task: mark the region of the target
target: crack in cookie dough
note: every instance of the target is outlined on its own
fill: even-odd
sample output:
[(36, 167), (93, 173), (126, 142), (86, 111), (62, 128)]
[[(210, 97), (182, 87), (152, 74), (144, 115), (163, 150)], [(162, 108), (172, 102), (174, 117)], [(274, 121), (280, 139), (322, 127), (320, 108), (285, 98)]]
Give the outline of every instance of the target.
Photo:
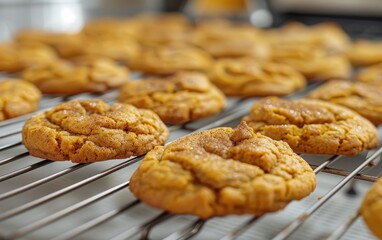
[(119, 66), (113, 60), (89, 57), (80, 60), (78, 64), (75, 64), (64, 61), (55, 61), (50, 63), (38, 65), (30, 68), (24, 71), (22, 76), (24, 80), (34, 84), (44, 93), (53, 94), (71, 95), (84, 92), (103, 92), (109, 89), (117, 87), (128, 81), (129, 72), (125, 67)]
[(38, 109), (39, 103), (40, 98), (41, 100), (41, 94), (39, 90), (32, 84), (16, 79), (3, 79), (0, 83), (0, 121), (7, 119), (12, 118), (29, 113), (34, 111)]
[(341, 105), (353, 110), (369, 120), (373, 123), (377, 125), (382, 123), (382, 101), (380, 97), (382, 94), (382, 85), (378, 86), (371, 84), (360, 82), (351, 82), (343, 80), (338, 80), (334, 81), (331, 81), (323, 85), (309, 93), (307, 97), (314, 99), (319, 99)]
[(25, 124), (22, 131), (23, 143), (29, 151), (31, 155), (52, 160), (70, 160), (73, 162), (92, 162), (110, 159), (125, 158), (144, 154), (158, 145), (163, 145), (169, 136), (169, 133), (166, 127), (156, 114), (149, 110), (138, 109), (128, 104), (117, 103), (110, 106), (101, 100), (96, 99), (92, 100), (78, 100), (65, 103), (59, 105), (49, 111), (30, 118)]
[(164, 209), (173, 213), (192, 214), (205, 218), (230, 214), (251, 214), (258, 215), (279, 210), (285, 207), (290, 201), (304, 198), (314, 190), (316, 181), (315, 175), (310, 167), (303, 159), (293, 152), (286, 143), (273, 140), (263, 135), (254, 133), (243, 121), (235, 130), (231, 128), (218, 128), (197, 133), (184, 137), (166, 146), (157, 147), (146, 155), (140, 166), (131, 178), (130, 189), (140, 200), (152, 206)]
[(382, 221), (382, 178), (380, 178), (377, 182), (373, 184), (373, 185), (366, 195), (361, 206), (361, 210), (360, 211), (363, 218), (372, 232), (380, 239), (382, 239), (382, 227), (381, 229)]
[(183, 123), (215, 114), (221, 111), (225, 105), (225, 97), (215, 86), (211, 84), (206, 76), (200, 73), (190, 72), (180, 72), (175, 75), (167, 78), (153, 78), (137, 81), (130, 81), (123, 86), (118, 97), (118, 101), (128, 103), (140, 108), (145, 108), (150, 109), (157, 113), (162, 120), (166, 123), (175, 124)]
[(247, 97), (256, 96), (282, 95), (286, 95), (304, 87), (306, 84), (304, 77), (299, 72), (284, 64), (277, 64), (269, 62), (260, 62), (256, 60), (246, 58), (244, 59), (224, 59), (216, 61), (210, 73), (211, 81), (227, 95), (232, 96), (243, 96)]
[(293, 150), (299, 153), (344, 155), (353, 156), (361, 152), (366, 149), (371, 149), (379, 146), (379, 139), (377, 130), (373, 124), (353, 111), (335, 104), (321, 101), (304, 99), (292, 101), (272, 97), (262, 99), (254, 104), (248, 116), (243, 118), (253, 130), (277, 140), (282, 140), (288, 143)]

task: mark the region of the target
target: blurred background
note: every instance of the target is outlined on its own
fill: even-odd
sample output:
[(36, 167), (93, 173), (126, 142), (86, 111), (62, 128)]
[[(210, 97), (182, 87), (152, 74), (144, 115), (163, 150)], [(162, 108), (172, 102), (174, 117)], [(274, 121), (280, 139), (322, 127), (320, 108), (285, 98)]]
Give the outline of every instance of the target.
[(0, 40), (9, 40), (14, 32), (24, 27), (34, 27), (57, 32), (65, 31), (74, 32), (78, 31), (87, 19), (103, 17), (127, 17), (145, 11), (180, 11), (194, 18), (224, 16), (236, 20), (249, 20), (253, 24), (260, 27), (278, 26), (287, 21), (296, 20), (310, 25), (327, 19), (341, 24), (352, 37), (362, 37), (373, 38), (382, 36), (382, 1), (378, 0), (322, 0), (318, 1), (300, 0), (184, 0), (94, 0), (90, 1), (78, 0), (0, 0)]

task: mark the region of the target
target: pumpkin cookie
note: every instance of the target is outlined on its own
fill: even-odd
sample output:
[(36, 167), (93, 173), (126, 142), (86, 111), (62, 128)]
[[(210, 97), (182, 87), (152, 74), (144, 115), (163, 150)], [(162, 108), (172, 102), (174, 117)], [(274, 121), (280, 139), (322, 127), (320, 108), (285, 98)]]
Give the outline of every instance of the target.
[(190, 23), (187, 18), (180, 14), (170, 13), (157, 15), (155, 14), (141, 14), (132, 18), (130, 18), (128, 22), (130, 23), (131, 27), (136, 29), (134, 37), (138, 40), (140, 44), (147, 46), (161, 46), (172, 43), (177, 42), (185, 42), (188, 40), (192, 27)]
[(184, 70), (207, 71), (211, 64), (212, 60), (210, 55), (202, 50), (193, 46), (181, 45), (175, 44), (177, 45), (170, 45), (161, 47), (157, 47), (147, 48), (141, 51), (140, 57), (134, 58), (129, 64), (129, 68), (140, 71), (146, 74), (167, 75), (173, 74), (180, 70)]
[(288, 143), (293, 150), (299, 153), (343, 155), (353, 156), (365, 150), (377, 147), (379, 143), (377, 130), (373, 124), (356, 113), (346, 108), (331, 103), (318, 100), (310, 100), (304, 99), (292, 101), (274, 98), (265, 98), (260, 100), (254, 104), (248, 116), (244, 117), (244, 121), (257, 132), (261, 133), (276, 140), (282, 140)]
[(270, 49), (265, 39), (263, 31), (248, 25), (236, 25), (230, 24), (224, 21), (207, 21), (198, 25), (192, 33), (191, 42), (205, 50), (213, 56), (217, 58), (244, 57), (251, 57), (259, 59), (267, 59), (270, 55)]
[(166, 123), (177, 124), (183, 123), (201, 118), (215, 114), (221, 111), (225, 105), (225, 96), (215, 86), (211, 84), (206, 76), (200, 73), (190, 72), (180, 72), (175, 75), (167, 78), (157, 79), (153, 78), (137, 81), (131, 81), (125, 84), (122, 88), (118, 98), (119, 101), (131, 104), (139, 108), (147, 108), (152, 110), (157, 113), (162, 120)]
[(0, 121), (7, 119), (12, 118), (32, 112), (38, 109), (39, 101), (41, 97), (40, 91), (32, 84), (16, 79), (2, 79), (0, 82)]
[(254, 133), (243, 121), (235, 130), (231, 128), (218, 128), (197, 133), (184, 137), (166, 146), (157, 147), (147, 154), (139, 167), (130, 180), (130, 189), (134, 195), (147, 204), (173, 213), (184, 214), (193, 214), (205, 219), (211, 217), (232, 214), (247, 214), (260, 215), (282, 209), (291, 201), (304, 198), (314, 190), (316, 181), (315, 175), (309, 165), (303, 159), (293, 152), (287, 144), (281, 141), (276, 141), (260, 134)]
[(371, 65), (379, 63), (382, 63), (382, 42), (378, 41), (370, 41), (363, 39), (364, 40), (359, 40), (354, 43), (347, 53), (347, 56), (351, 62), (354, 66), (364, 66)]
[(118, 65), (113, 61), (106, 59), (92, 58), (88, 58), (88, 60), (80, 62), (82, 64), (75, 64), (63, 61), (56, 61), (31, 67), (23, 72), (22, 76), (24, 80), (34, 84), (44, 93), (66, 95), (71, 95), (83, 92), (103, 92), (111, 88), (114, 88), (120, 86), (128, 80), (128, 72), (126, 68)]
[(284, 64), (279, 64), (268, 62), (261, 62), (251, 59), (222, 59), (216, 61), (212, 68), (210, 75), (211, 81), (227, 95), (232, 96), (242, 96), (246, 97), (257, 96), (284, 95), (290, 94), (299, 89), (303, 88), (306, 84), (304, 77), (298, 72), (292, 68)]
[(81, 34), (57, 33), (49, 32), (33, 29), (24, 29), (17, 34), (15, 38), (18, 42), (23, 43), (40, 43), (48, 45), (55, 49), (59, 56), (64, 58), (68, 58), (81, 55), (85, 46), (83, 37)]
[(321, 81), (339, 78), (345, 79), (350, 78), (352, 72), (352, 68), (350, 63), (345, 56), (337, 55), (329, 55), (323, 50), (308, 44), (289, 44), (283, 45), (272, 46), (272, 59), (274, 62), (286, 64), (301, 72), (308, 80), (317, 80)]
[(379, 85), (382, 86), (382, 63), (374, 65), (373, 65), (361, 71), (356, 77), (357, 81), (368, 83), (375, 85)]
[(139, 44), (135, 40), (126, 38), (126, 39), (119, 38), (103, 37), (104, 38), (90, 39), (86, 39), (83, 41), (82, 52), (78, 55), (91, 55), (108, 58), (126, 63), (130, 61), (136, 57), (140, 49)]
[(156, 114), (149, 110), (137, 109), (131, 105), (118, 103), (114, 104), (111, 107), (101, 100), (94, 99), (92, 100), (80, 100), (72, 101), (61, 104), (46, 112), (30, 118), (25, 124), (22, 131), (22, 139), (23, 143), (31, 155), (56, 161), (69, 160), (73, 162), (91, 162), (142, 155), (158, 145), (163, 145), (169, 136), (169, 133), (166, 127)]
[[(72, 58), (84, 55), (94, 55), (99, 57), (103, 57), (126, 62), (137, 55), (139, 51), (139, 44), (133, 39), (123, 34), (101, 34), (98, 36), (91, 36), (79, 33), (75, 34), (57, 33), (46, 32), (35, 30), (22, 30), (16, 37), (17, 41), (24, 43), (37, 42), (46, 44), (54, 48), (62, 58)], [(113, 27), (116, 28), (117, 24)]]
[(135, 35), (136, 29), (134, 25), (130, 24), (127, 19), (110, 18), (97, 18), (99, 19), (94, 19), (86, 22), (84, 26), (81, 31), (81, 34), (90, 38), (96, 39), (106, 37), (122, 39), (125, 38), (131, 38)]
[(310, 98), (323, 100), (328, 101), (344, 106), (353, 110), (369, 120), (373, 123), (377, 125), (382, 123), (382, 99), (379, 97), (382, 96), (382, 86), (375, 86), (367, 83), (357, 82), (351, 82), (343, 80), (337, 80), (335, 81), (331, 81), (323, 85), (309, 93), (307, 97)]
[(363, 201), (360, 212), (363, 217), (363, 218), (370, 229), (379, 239), (382, 239), (382, 231), (381, 227), (382, 223), (382, 178), (380, 178), (377, 182), (373, 184), (373, 185), (366, 195)]
[(295, 45), (308, 45), (314, 48), (319, 49), (323, 51), (327, 54), (335, 54), (344, 53), (351, 45), (351, 40), (349, 36), (344, 32), (341, 26), (333, 22), (326, 22), (314, 25), (308, 26), (301, 23), (295, 22), (291, 22), (284, 25), (280, 28), (274, 29), (266, 32), (268, 37), (268, 41), (274, 46), (283, 46), (291, 44)]
[(53, 61), (56, 59), (56, 55), (53, 49), (48, 46), (42, 44), (36, 43), (11, 43), (7, 44), (0, 44), (0, 72), (4, 72), (11, 73), (20, 71), (30, 66)]

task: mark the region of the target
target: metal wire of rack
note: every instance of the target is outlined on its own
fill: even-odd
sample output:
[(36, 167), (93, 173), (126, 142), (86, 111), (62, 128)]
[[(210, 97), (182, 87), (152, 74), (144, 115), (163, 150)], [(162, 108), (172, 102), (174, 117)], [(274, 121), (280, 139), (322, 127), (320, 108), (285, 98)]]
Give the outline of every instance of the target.
[[(148, 207), (132, 196), (128, 189), (130, 175), (136, 168), (143, 156), (132, 157), (127, 159), (96, 163), (76, 164), (65, 162), (57, 162), (31, 157), (21, 143), (21, 128), (24, 122), (31, 114), (9, 120), (0, 123), (0, 194), (0, 239), (7, 239), (91, 239), (111, 239), (115, 240), (126, 239), (188, 239), (194, 237), (198, 238), (199, 234), (208, 230), (211, 226), (211, 222), (224, 221), (225, 217), (203, 220), (188, 216), (184, 217), (156, 210)], [(297, 216), (290, 217), (282, 229), (272, 231), (270, 238), (277, 240), (286, 239), (291, 236), (319, 210), (325, 209), (324, 205), (346, 187), (349, 182), (360, 180), (371, 182), (375, 181), (380, 173), (364, 173), (370, 169), (381, 168), (378, 159), (382, 152), (382, 148), (377, 148), (355, 158), (345, 160), (356, 165), (350, 170), (335, 165), (346, 158), (341, 156), (314, 156), (302, 155), (303, 158), (321, 158), (317, 163), (309, 162), (317, 175), (327, 173), (326, 178), (330, 175), (343, 177), (326, 191), (322, 196), (315, 200)], [(255, 99), (237, 99), (231, 98), (225, 111), (216, 116), (180, 126), (170, 126), (171, 135), (170, 141), (193, 132), (221, 126), (232, 126), (246, 114)], [(247, 239), (244, 235), (269, 216), (265, 215), (260, 217), (236, 217), (241, 221), (233, 221), (218, 235), (206, 235), (216, 239)], [(348, 231), (359, 218), (357, 206), (353, 206), (352, 212), (346, 219), (333, 223), (338, 229), (324, 235), (328, 240), (338, 239)], [(41, 103), (41, 112), (63, 101), (80, 98), (98, 97), (113, 102), (117, 93), (115, 90), (102, 95), (80, 94), (69, 98), (45, 97)], [(319, 84), (312, 84), (305, 89), (288, 97), (293, 99), (302, 97)], [(170, 229), (170, 233), (157, 233), (160, 228)], [(370, 237), (365, 227), (362, 232)], [(86, 234), (92, 231), (96, 232), (88, 236)], [(103, 184), (97, 184), (103, 179)], [(79, 212), (86, 217), (79, 216)]]

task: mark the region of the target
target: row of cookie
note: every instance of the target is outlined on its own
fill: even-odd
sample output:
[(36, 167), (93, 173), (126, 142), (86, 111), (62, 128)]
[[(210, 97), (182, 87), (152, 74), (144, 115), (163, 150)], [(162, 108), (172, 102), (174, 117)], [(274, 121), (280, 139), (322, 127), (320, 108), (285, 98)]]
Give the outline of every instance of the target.
[(73, 68), (72, 66), (64, 64), (58, 65), (54, 64), (53, 68), (45, 69), (41, 66), (27, 70), (24, 75), (24, 81), (16, 79), (3, 79), (0, 83), (0, 113), (2, 114), (0, 120), (8, 119), (32, 112), (37, 110), (41, 96), (39, 89), (44, 93), (68, 93), (72, 94), (85, 91), (101, 92), (113, 86), (124, 84), (119, 93), (118, 101), (132, 104), (136, 107), (150, 109), (157, 113), (164, 122), (168, 124), (180, 124), (212, 115), (221, 111), (225, 106), (226, 100), (224, 94), (211, 83), (205, 75), (194, 72), (180, 72), (172, 76), (165, 78), (152, 78), (143, 80), (127, 81), (127, 74), (126, 70), (117, 66), (109, 65), (108, 61), (98, 60), (87, 67), (82, 66)]
[[(306, 45), (313, 47), (320, 48), (329, 53), (341, 53), (345, 52), (352, 47), (351, 40), (341, 28), (341, 27), (333, 23), (323, 23), (311, 26), (306, 26), (299, 23), (289, 23), (277, 29), (266, 30), (262, 30), (245, 23), (235, 23), (221, 19), (217, 19), (200, 21), (195, 24), (189, 22), (183, 15), (164, 14), (162, 15), (142, 15), (124, 19), (98, 19), (87, 22), (81, 31), (77, 34), (51, 33), (35, 30), (26, 30), (22, 31), (16, 36), (16, 40), (21, 41), (34, 41), (46, 43), (60, 50), (67, 49), (71, 49), (71, 51), (59, 51), (65, 57), (69, 57), (71, 52), (73, 56), (76, 48), (84, 45), (93, 39), (102, 40), (106, 38), (119, 39), (133, 39), (145, 46), (158, 46), (176, 42), (187, 42), (203, 48), (213, 56), (218, 57), (241, 57), (248, 56), (265, 57), (269, 54), (268, 50), (275, 46), (288, 44)], [(81, 44), (81, 37), (88, 38), (84, 40)], [(348, 54), (352, 56), (358, 54)], [(76, 51), (82, 51), (78, 48)], [(267, 46), (269, 43), (272, 47)]]
[(268, 29), (262, 29), (256, 28), (246, 23), (231, 22), (224, 19), (214, 19), (199, 21), (194, 24), (189, 22), (184, 16), (175, 14), (168, 14), (154, 15), (144, 14), (125, 19), (100, 19), (87, 22), (80, 33), (94, 38), (108, 36), (131, 38), (135, 39), (143, 45), (156, 46), (176, 42), (187, 42), (200, 47), (216, 58), (237, 57), (278, 58), (280, 49), (286, 50), (291, 47), (302, 50), (297, 53), (289, 52), (291, 58), (293, 54), (297, 58), (305, 57), (308, 61), (308, 57), (317, 56), (317, 51), (314, 55), (305, 50), (319, 49), (323, 51), (319, 55), (326, 54), (330, 55), (337, 54), (343, 54), (355, 66), (364, 66), (382, 62), (381, 42), (364, 40), (359, 40), (353, 43), (351, 39), (338, 24), (327, 22), (309, 26), (296, 22), (287, 23), (278, 28)]
[[(213, 86), (203, 74), (190, 72), (181, 72), (168, 77), (146, 79), (142, 81), (128, 81), (129, 70), (107, 59), (84, 58), (76, 65), (66, 62), (53, 62), (32, 67), (24, 71), (23, 80), (34, 84), (44, 93), (69, 95), (84, 92), (103, 92), (108, 89), (122, 85), (118, 99), (119, 101), (129, 103), (141, 108), (153, 109), (166, 123), (177, 124), (194, 120), (218, 113), (224, 108), (225, 99), (222, 93)], [(226, 95), (241, 96), (256, 96), (287, 95), (305, 86), (305, 80), (299, 73), (285, 65), (262, 62), (250, 59), (232, 60), (225, 59), (217, 62), (210, 75), (212, 82), (218, 86)], [(381, 104), (378, 100), (382, 90), (380, 76), (382, 69), (381, 64), (370, 67), (358, 75), (358, 82), (338, 81), (325, 84), (311, 93), (308, 97), (332, 101), (352, 109), (376, 124), (380, 124), (382, 120)], [(20, 85), (20, 94), (16, 93), (18, 89), (8, 82), (0, 84), (1, 94), (11, 100), (7, 100), (8, 107), (4, 106), (2, 109), (13, 109), (13, 113), (7, 110), (4, 119), (13, 117), (36, 110), (40, 94), (36, 94), (37, 90), (25, 90), (32, 92), (24, 100), (32, 107), (24, 108), (10, 107), (14, 102), (21, 103), (23, 98), (26, 83)], [(25, 112), (20, 112), (22, 108)]]
[[(212, 57), (202, 49), (191, 45), (178, 43), (162, 46), (144, 48), (128, 61), (129, 68), (148, 74), (164, 75), (171, 74), (180, 70), (194, 70), (206, 72), (213, 65), (214, 61)], [(352, 71), (351, 66), (343, 56), (336, 55), (332, 56), (320, 55), (314, 56), (312, 49), (307, 46), (295, 45), (297, 46), (284, 49), (276, 49), (275, 52), (279, 55), (267, 60), (290, 65), (301, 73), (308, 79), (324, 80), (338, 77), (343, 78), (350, 78)], [(18, 72), (30, 66), (42, 63), (49, 63), (59, 58), (49, 46), (42, 45), (39, 43), (13, 43), (0, 45), (0, 72)], [(125, 57), (129, 55), (124, 51), (124, 47), (114, 43), (114, 39), (107, 44), (113, 47), (101, 46), (93, 47), (100, 53), (89, 52), (87, 51), (75, 57), (76, 58), (85, 56), (102, 57), (111, 58), (117, 60), (123, 60), (118, 55)], [(91, 44), (84, 43), (81, 49), (93, 48)], [(230, 46), (223, 49), (232, 49)], [(100, 45), (103, 41), (97, 41)], [(302, 52), (297, 56), (295, 53)]]
[[(144, 48), (134, 57), (128, 61), (129, 68), (146, 74), (165, 75), (172, 74), (180, 70), (192, 70), (204, 72), (208, 72), (210, 68), (216, 65), (212, 57), (202, 49), (191, 45), (183, 44), (178, 43), (164, 46)], [(39, 43), (18, 43), (4, 44), (0, 46), (0, 72), (19, 72), (31, 66), (49, 64), (60, 59), (50, 47)], [(327, 56), (318, 58), (311, 56), (296, 59), (287, 57), (287, 53), (277, 50), (277, 52), (280, 56), (275, 59), (269, 59), (268, 61), (290, 65), (301, 73), (308, 79), (315, 79), (324, 80), (334, 78), (349, 78), (352, 70), (350, 65), (344, 57), (340, 56)], [(114, 53), (123, 56), (128, 56), (125, 51), (111, 40), (110, 44), (112, 48), (100, 46), (94, 48), (103, 53), (94, 53), (88, 52), (69, 59), (76, 62), (81, 58), (110, 58), (114, 60), (121, 60), (121, 57), (116, 57)], [(299, 49), (287, 49), (292, 55), (299, 51)], [(304, 50), (307, 54), (311, 54), (312, 50), (309, 47)], [(84, 49), (92, 45), (85, 43), (80, 49)], [(101, 40), (96, 43), (100, 44)]]
[(307, 163), (293, 151), (305, 153), (354, 155), (366, 149), (377, 147), (379, 141), (376, 129), (371, 123), (350, 110), (333, 104), (315, 100), (300, 100), (292, 101), (275, 98), (264, 98), (254, 104), (250, 113), (236, 129), (226, 128), (213, 129), (190, 135), (162, 147), (154, 147), (164, 144), (169, 134), (165, 126), (155, 114), (149, 110), (137, 109), (131, 105), (118, 103), (110, 106), (99, 100), (77, 100), (61, 104), (46, 112), (33, 117), (25, 123), (22, 133), (23, 143), (31, 155), (53, 160), (70, 160), (74, 162), (86, 162), (128, 157), (134, 155), (140, 155), (150, 151), (146, 156), (131, 180), (131, 190), (141, 200), (153, 206), (175, 213), (185, 213), (194, 214), (204, 218), (229, 214), (243, 214), (248, 213), (259, 215), (281, 209), (293, 200), (303, 198), (311, 193), (315, 186), (315, 175)]
[[(18, 43), (3, 46), (0, 50), (0, 56), (4, 54), (6, 60), (1, 71), (15, 71), (23, 65), (33, 63), (21, 54), (18, 58), (18, 50), (9, 51), (9, 49), (22, 49), (29, 44), (36, 43), (49, 45), (56, 49), (61, 57), (70, 58), (86, 55), (101, 56), (127, 62), (132, 69), (151, 74), (170, 74), (179, 69), (204, 71), (209, 68), (212, 61), (211, 56), (218, 58), (222, 57), (226, 58), (249, 57), (259, 59), (265, 59), (281, 63), (287, 63), (302, 73), (306, 78), (322, 80), (334, 78), (349, 78), (352, 72), (351, 66), (346, 56), (359, 55), (365, 51), (358, 51), (354, 54), (345, 54), (351, 42), (347, 35), (337, 26), (328, 23), (310, 27), (294, 23), (276, 30), (265, 31), (257, 29), (247, 25), (239, 25), (224, 21), (203, 22), (192, 28), (183, 21), (176, 23), (169, 17), (164, 16), (148, 18), (138, 17), (133, 20), (100, 20), (92, 22), (86, 25), (81, 33), (72, 35), (68, 34), (58, 34), (35, 31), (25, 31), (16, 36)], [(146, 47), (140, 46), (131, 39), (131, 28), (135, 30), (137, 25), (143, 35), (139, 38), (139, 42)], [(178, 36), (177, 31), (171, 33), (171, 29), (181, 29), (183, 33), (188, 35), (175, 40), (171, 38), (167, 41), (163, 40), (164, 36)], [(152, 34), (157, 35), (162, 39), (156, 44), (143, 44), (145, 39)], [(186, 41), (195, 38), (199, 40)], [(12, 62), (12, 53), (15, 57)], [(21, 59), (18, 65), (17, 58)], [(377, 55), (373, 50), (373, 56)], [(355, 49), (359, 49), (358, 44)]]
[[(314, 175), (308, 165), (285, 145), (272, 141), (264, 136), (287, 142), (295, 152), (354, 155), (367, 148), (374, 148), (378, 143), (376, 130), (369, 122), (346, 109), (327, 103), (311, 100), (288, 101), (275, 98), (266, 98), (255, 103), (250, 113), (244, 120), (248, 122), (249, 127), (243, 123), (235, 131), (225, 128), (211, 130), (184, 138), (163, 148), (158, 148), (149, 153), (132, 179), (131, 188), (134, 194), (143, 201), (153, 206), (177, 213), (192, 213), (204, 218), (220, 215), (249, 213), (257, 215), (279, 210), (292, 200), (303, 198), (313, 191), (315, 183)], [(53, 160), (71, 160), (75, 162), (84, 162), (127, 157), (144, 154), (155, 146), (164, 144), (168, 136), (168, 131), (155, 114), (147, 110), (140, 110), (126, 104), (117, 104), (109, 107), (101, 101), (91, 100), (89, 101), (75, 101), (62, 104), (51, 110), (28, 120), (23, 129), (23, 142), (32, 155)], [(377, 233), (379, 207), (381, 203), (375, 195), (379, 196), (378, 187), (373, 187), (363, 205), (362, 213), (370, 226)], [(188, 195), (181, 202), (172, 202), (179, 195)], [(286, 190), (283, 186), (294, 189), (287, 195), (281, 193)], [(229, 163), (219, 160), (227, 158), (233, 161)], [(25, 96), (31, 96), (30, 92), (25, 91)], [(195, 206), (195, 198), (200, 199)], [(20, 89), (18, 85), (12, 89)], [(223, 139), (232, 143), (224, 143)], [(155, 181), (155, 187), (151, 181)]]

